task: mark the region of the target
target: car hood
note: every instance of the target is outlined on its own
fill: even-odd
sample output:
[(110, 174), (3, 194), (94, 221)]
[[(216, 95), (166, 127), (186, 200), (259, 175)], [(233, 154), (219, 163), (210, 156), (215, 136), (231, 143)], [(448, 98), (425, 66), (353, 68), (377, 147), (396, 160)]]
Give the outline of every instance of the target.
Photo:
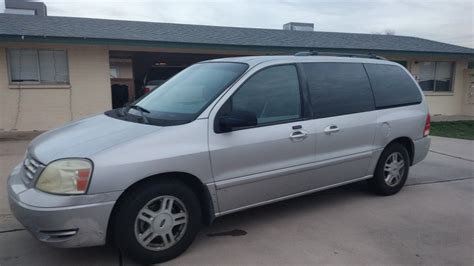
[(28, 149), (28, 153), (45, 165), (53, 161), (62, 158), (70, 158), (72, 157), (87, 158), (96, 153), (116, 145), (121, 144), (133, 139), (138, 138), (161, 129), (161, 127), (124, 121), (101, 114), (74, 122), (44, 133), (33, 140)]

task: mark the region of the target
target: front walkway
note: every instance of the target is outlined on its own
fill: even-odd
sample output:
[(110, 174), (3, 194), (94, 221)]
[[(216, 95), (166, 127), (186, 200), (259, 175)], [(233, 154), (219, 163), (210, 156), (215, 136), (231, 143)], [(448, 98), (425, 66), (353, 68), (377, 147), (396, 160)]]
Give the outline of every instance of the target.
[(470, 140), (459, 139), (449, 138), (443, 137), (431, 136), (432, 140), (430, 151), (434, 152), (448, 155), (462, 159), (474, 162), (474, 141)]

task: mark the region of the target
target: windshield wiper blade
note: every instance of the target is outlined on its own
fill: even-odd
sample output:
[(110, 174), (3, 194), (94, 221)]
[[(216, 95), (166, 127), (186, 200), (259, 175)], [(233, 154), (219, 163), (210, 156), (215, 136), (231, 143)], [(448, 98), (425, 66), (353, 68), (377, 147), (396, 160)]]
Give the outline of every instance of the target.
[(128, 107), (134, 109), (138, 110), (142, 110), (141, 111), (146, 113), (150, 113), (150, 111), (138, 105), (131, 105)]
[(136, 105), (130, 105), (125, 108), (127, 108), (126, 112), (127, 114), (129, 109), (133, 109), (138, 110), (145, 123), (150, 124), (150, 123), (147, 116), (143, 113), (150, 113), (150, 111), (140, 106)]

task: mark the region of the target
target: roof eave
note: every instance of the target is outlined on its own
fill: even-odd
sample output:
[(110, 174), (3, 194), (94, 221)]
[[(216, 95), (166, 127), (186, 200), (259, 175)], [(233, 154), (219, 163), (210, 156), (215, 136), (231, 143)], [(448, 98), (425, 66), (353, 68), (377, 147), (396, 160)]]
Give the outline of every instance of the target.
[(315, 47), (314, 48), (302, 47), (265, 46), (251, 45), (212, 44), (156, 41), (138, 40), (116, 39), (95, 38), (77, 37), (36, 36), (24, 35), (0, 35), (0, 40), (14, 42), (27, 42), (50, 43), (72, 44), (95, 45), (130, 46), (144, 47), (183, 48), (214, 50), (230, 51), (232, 50), (241, 51), (264, 52), (268, 54), (279, 53), (288, 53), (311, 50), (326, 51), (341, 51), (355, 53), (373, 53), (411, 55), (436, 56), (452, 56), (457, 58), (462, 57), (470, 60), (474, 60), (474, 53), (445, 52), (433, 51), (415, 51), (397, 50), (375, 49), (358, 49)]

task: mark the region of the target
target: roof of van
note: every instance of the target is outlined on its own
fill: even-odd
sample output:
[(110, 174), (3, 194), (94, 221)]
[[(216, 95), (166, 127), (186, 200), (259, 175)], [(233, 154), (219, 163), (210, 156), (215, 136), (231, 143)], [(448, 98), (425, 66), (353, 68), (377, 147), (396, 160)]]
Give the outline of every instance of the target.
[(226, 46), (229, 50), (241, 48), (240, 49), (265, 51), (290, 49), (303, 51), (308, 49), (358, 51), (387, 52), (428, 53), (473, 56), (474, 49), (415, 37), (394, 35), (368, 34), (313, 31), (296, 31), (273, 29), (246, 28), (149, 22), (53, 16), (40, 16), (9, 14), (0, 14), (0, 37), (22, 40), (31, 40), (52, 41), (64, 39), (77, 42), (95, 42), (103, 44), (140, 44), (147, 45), (158, 42), (162, 45), (173, 45), (204, 46), (209, 47)]
[(205, 62), (224, 62), (245, 63), (250, 66), (254, 66), (265, 62), (274, 64), (287, 63), (293, 63), (316, 62), (338, 62), (361, 63), (386, 64), (396, 65), (398, 64), (387, 60), (369, 58), (355, 57), (333, 56), (316, 56), (311, 55), (307, 56), (283, 55), (279, 55), (277, 56), (252, 56), (238, 57), (222, 58), (204, 61)]

